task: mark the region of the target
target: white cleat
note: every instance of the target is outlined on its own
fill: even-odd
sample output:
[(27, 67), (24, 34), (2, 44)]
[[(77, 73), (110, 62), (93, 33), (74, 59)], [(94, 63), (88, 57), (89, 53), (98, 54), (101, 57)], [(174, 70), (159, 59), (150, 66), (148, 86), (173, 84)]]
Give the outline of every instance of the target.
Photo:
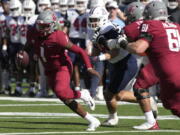
[(151, 124), (147, 122), (142, 124), (143, 125), (137, 126), (133, 126), (134, 129), (143, 130), (159, 130), (160, 129), (158, 124), (157, 121), (155, 123)]
[(97, 119), (96, 119), (91, 123), (89, 124), (87, 129), (85, 130), (88, 131), (95, 131), (97, 127), (99, 127), (101, 124), (99, 120)]
[(104, 121), (102, 125), (109, 126), (114, 126), (118, 125), (118, 121), (119, 121), (118, 117), (114, 118), (108, 118), (108, 119)]
[(95, 108), (95, 103), (88, 90), (87, 89), (83, 89), (81, 92), (81, 99), (85, 102), (83, 103), (87, 104), (91, 111), (92, 109), (94, 112)]

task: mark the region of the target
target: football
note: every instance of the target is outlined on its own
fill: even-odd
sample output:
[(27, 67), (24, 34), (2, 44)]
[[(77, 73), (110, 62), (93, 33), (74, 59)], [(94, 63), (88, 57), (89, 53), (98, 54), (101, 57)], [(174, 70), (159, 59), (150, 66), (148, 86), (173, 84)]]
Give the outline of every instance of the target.
[(27, 52), (26, 51), (22, 51), (22, 50), (18, 52), (17, 51), (16, 58), (16, 64), (17, 68), (26, 68), (29, 64), (29, 56)]

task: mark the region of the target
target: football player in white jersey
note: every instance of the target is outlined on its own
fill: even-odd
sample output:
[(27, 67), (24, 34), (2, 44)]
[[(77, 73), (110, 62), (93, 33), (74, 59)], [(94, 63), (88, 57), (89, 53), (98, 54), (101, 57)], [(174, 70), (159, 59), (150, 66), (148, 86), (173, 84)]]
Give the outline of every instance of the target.
[(133, 92), (125, 90), (127, 86), (134, 76), (136, 75), (137, 71), (137, 62), (135, 57), (126, 51), (122, 49), (112, 49), (112, 50), (101, 45), (105, 44), (107, 40), (112, 39), (116, 39), (116, 37), (118, 37), (120, 30), (121, 32), (121, 27), (118, 26), (109, 21), (107, 16), (108, 16), (106, 9), (101, 7), (96, 7), (92, 9), (91, 9), (89, 13), (89, 19), (88, 23), (90, 28), (95, 30), (95, 33), (92, 40), (94, 44), (93, 52), (97, 57), (94, 58), (95, 61), (108, 61), (108, 68), (109, 72), (107, 75), (109, 78), (109, 84), (106, 84), (107, 86), (104, 92), (104, 96), (109, 114), (109, 115), (108, 119), (102, 124), (110, 126), (114, 126), (118, 124), (117, 107), (117, 101), (126, 101), (135, 102), (136, 100), (135, 96), (134, 96)]
[[(22, 13), (24, 18), (24, 22), (22, 26), (21, 24), (20, 31), (20, 38), (21, 44), (25, 45), (27, 40), (26, 38), (27, 36), (27, 32), (28, 28), (34, 25), (36, 20), (38, 16), (39, 15), (35, 15), (35, 12), (36, 6), (33, 0), (24, 0), (22, 6)], [(33, 56), (34, 54), (32, 49), (29, 53), (30, 58), (30, 60), (31, 58), (30, 63), (28, 67), (29, 85), (29, 89), (26, 94), (26, 95), (31, 97), (35, 96), (36, 90), (36, 77), (37, 79), (36, 75), (35, 70), (36, 72), (36, 63), (38, 62), (33, 59)]]
[(1, 82), (1, 86), (0, 86), (2, 90), (1, 89), (1, 93), (9, 94), (10, 96), (11, 92), (10, 82), (9, 75), (9, 71), (10, 67), (9, 65), (8, 48), (8, 44), (6, 38), (7, 34), (6, 33), (6, 21), (7, 23), (10, 18), (9, 15), (9, 3), (7, 1), (3, 1), (2, 0), (1, 5), (2, 3), (3, 13), (0, 14), (0, 41), (1, 39), (0, 44), (1, 48), (0, 49), (1, 50), (0, 53), (1, 71), (0, 78)]
[[(67, 21), (68, 19), (71, 23), (69, 31), (69, 35), (70, 39), (73, 43), (78, 45), (82, 48), (84, 49), (86, 48), (85, 44), (85, 40), (87, 31), (87, 19), (88, 13), (86, 12), (87, 6), (87, 0), (75, 0), (76, 8), (76, 10), (68, 10), (67, 15)], [(80, 70), (78, 65), (80, 65), (83, 71), (83, 67), (80, 64), (79, 59), (75, 54), (70, 52), (69, 54), (73, 62), (75, 68), (74, 73), (74, 79), (75, 89), (78, 90), (80, 89), (80, 80), (79, 75), (80, 77), (79, 70)]]
[(20, 28), (23, 24), (24, 22), (24, 18), (21, 16), (22, 12), (22, 3), (18, 0), (10, 0), (10, 18), (7, 22), (6, 24), (9, 37), (6, 38), (9, 39), (9, 54), (10, 60), (13, 66), (13, 69), (16, 74), (15, 73), (16, 82), (16, 86), (15, 93), (13, 93), (17, 96), (21, 96), (23, 94), (22, 91), (21, 85), (22, 73), (23, 75), (22, 71), (19, 71), (16, 66), (15, 63), (15, 58), (16, 54), (23, 46), (20, 41), (20, 37), (21, 33)]

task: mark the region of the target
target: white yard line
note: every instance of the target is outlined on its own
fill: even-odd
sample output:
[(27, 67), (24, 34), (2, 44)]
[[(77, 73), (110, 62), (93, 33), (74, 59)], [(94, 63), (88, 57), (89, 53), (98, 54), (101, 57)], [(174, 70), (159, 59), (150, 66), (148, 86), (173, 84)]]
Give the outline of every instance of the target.
[(162, 133), (180, 133), (180, 130), (136, 130), (128, 131), (124, 131), (120, 130), (122, 131), (103, 131), (87, 132), (83, 131), (71, 132), (31, 132), (27, 133), (27, 132), (22, 133), (24, 132), (14, 133), (1, 133), (1, 135), (38, 135), (36, 134), (40, 135), (55, 134), (97, 134), (112, 133), (152, 133), (156, 132), (157, 134), (157, 132)]
[[(42, 118), (45, 117), (50, 117), (50, 118), (54, 117), (58, 118), (63, 117), (63, 118), (68, 117), (68, 118), (73, 117), (80, 117), (77, 114), (73, 113), (49, 113), (33, 112), (0, 112), (0, 116), (18, 116), (20, 118), (19, 116), (31, 116)], [(162, 116), (158, 116), (158, 120), (180, 120), (178, 117), (171, 115), (166, 115)], [(145, 119), (145, 117), (143, 116), (119, 116), (119, 119)], [(106, 118), (109, 116), (106, 114), (91, 114), (94, 115), (96, 117), (102, 118)], [(4, 118), (6, 117), (1, 117)], [(29, 117), (25, 117), (27, 118)]]
[[(36, 101), (41, 102), (52, 102), (63, 103), (57, 98), (35, 98), (21, 97), (0, 97), (0, 100), (4, 101), (3, 100), (15, 101), (30, 102), (38, 102)], [(132, 103), (126, 102), (120, 101), (122, 102), (118, 102), (118, 104), (124, 104), (139, 105), (136, 103)], [(105, 101), (96, 101), (94, 102), (98, 105), (105, 105)], [(162, 107), (162, 103), (158, 103), (158, 107)], [(79, 100), (77, 101), (82, 102), (82, 100)]]

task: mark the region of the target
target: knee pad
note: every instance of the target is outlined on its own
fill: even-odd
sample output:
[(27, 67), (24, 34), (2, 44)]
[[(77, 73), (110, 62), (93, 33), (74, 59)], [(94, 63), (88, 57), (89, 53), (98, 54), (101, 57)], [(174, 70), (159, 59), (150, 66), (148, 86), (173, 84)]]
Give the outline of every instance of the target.
[(145, 92), (149, 93), (149, 90), (147, 89), (137, 89), (133, 88), (134, 94), (134, 95), (137, 99), (138, 100), (147, 99), (145, 98), (150, 98), (150, 95), (144, 96), (141, 94)]
[(75, 100), (71, 99), (67, 99), (63, 101), (65, 105), (66, 105), (73, 110), (76, 109), (77, 109), (78, 105), (78, 104)]

